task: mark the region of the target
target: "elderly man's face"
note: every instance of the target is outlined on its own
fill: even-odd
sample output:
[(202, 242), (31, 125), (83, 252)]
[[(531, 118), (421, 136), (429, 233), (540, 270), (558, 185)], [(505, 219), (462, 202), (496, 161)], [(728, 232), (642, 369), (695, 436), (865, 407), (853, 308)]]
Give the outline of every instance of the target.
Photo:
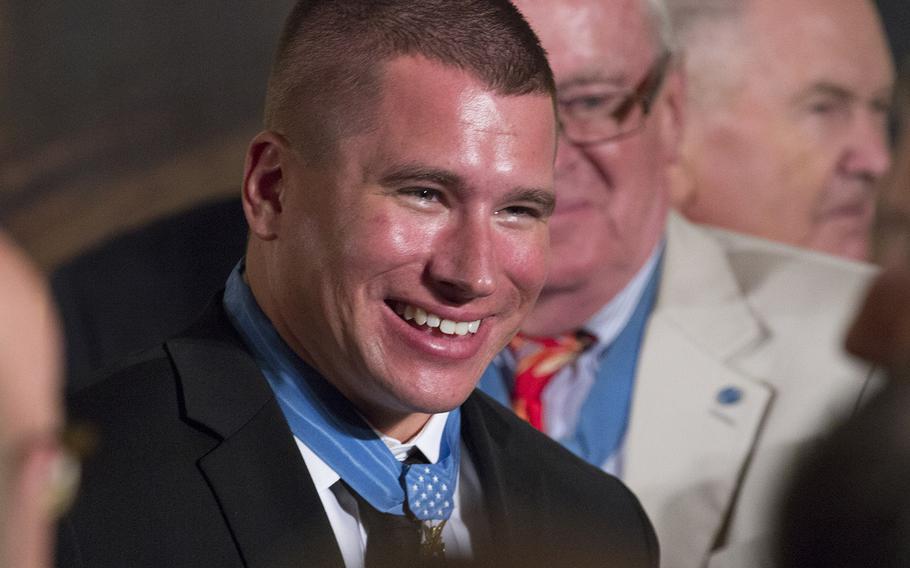
[(890, 166), (885, 124), (894, 79), (890, 58), (873, 6), (864, 0), (752, 0), (736, 48), (743, 50), (742, 64), (735, 72), (738, 76), (718, 108), (701, 107), (694, 100), (684, 152), (696, 193), (682, 208), (692, 219), (851, 258), (865, 258), (868, 252), (869, 229), (874, 213), (875, 182)]
[[(666, 166), (675, 159), (678, 134), (681, 88), (678, 76), (672, 71), (664, 80), (655, 104), (641, 129), (613, 141), (582, 145), (561, 136), (557, 160), (556, 179), (558, 202), (551, 224), (552, 270), (543, 294), (571, 292), (576, 298), (591, 297), (598, 308), (622, 287), (647, 258), (663, 232), (668, 206)], [(605, 93), (632, 92), (654, 68), (662, 54), (649, 20), (642, 12), (641, 0), (518, 0), (517, 4), (541, 39), (556, 76), (560, 111), (585, 105), (588, 98)]]
[(273, 288), (282, 321), (275, 322), (285, 339), (355, 403), (377, 427), (396, 416), (450, 410), (464, 401), (487, 364), (512, 336), (538, 294), (546, 276), (548, 253), (547, 221), (553, 201), (553, 165), (556, 131), (552, 100), (544, 95), (498, 96), (468, 74), (421, 58), (402, 57), (385, 64), (381, 99), (370, 131), (339, 142), (338, 162), (329, 168), (308, 166), (302, 156), (291, 150), (292, 164), (284, 169), (282, 208), (275, 243)]

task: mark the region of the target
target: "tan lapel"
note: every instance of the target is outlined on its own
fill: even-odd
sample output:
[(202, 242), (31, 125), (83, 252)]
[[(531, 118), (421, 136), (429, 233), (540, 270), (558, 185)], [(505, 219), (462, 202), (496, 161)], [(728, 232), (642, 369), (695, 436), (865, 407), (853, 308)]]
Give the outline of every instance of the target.
[(663, 566), (685, 568), (701, 566), (723, 526), (730, 503), (735, 498), (741, 472), (748, 461), (775, 392), (772, 387), (736, 364), (739, 359), (761, 360), (761, 351), (768, 338), (765, 330), (744, 299), (722, 248), (706, 233), (675, 217), (670, 218), (658, 304), (649, 322), (638, 367), (632, 411), (625, 446), (623, 478), (638, 495), (655, 526), (661, 542)]

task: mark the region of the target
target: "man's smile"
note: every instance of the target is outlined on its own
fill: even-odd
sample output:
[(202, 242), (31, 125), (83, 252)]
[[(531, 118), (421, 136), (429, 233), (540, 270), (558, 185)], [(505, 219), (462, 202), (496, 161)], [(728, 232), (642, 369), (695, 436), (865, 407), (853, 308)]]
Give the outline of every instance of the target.
[(435, 330), (442, 334), (463, 336), (469, 334), (475, 334), (479, 329), (482, 320), (460, 321), (444, 318), (433, 313), (428, 312), (422, 308), (402, 302), (394, 302), (393, 306), (396, 313), (413, 326), (430, 330)]

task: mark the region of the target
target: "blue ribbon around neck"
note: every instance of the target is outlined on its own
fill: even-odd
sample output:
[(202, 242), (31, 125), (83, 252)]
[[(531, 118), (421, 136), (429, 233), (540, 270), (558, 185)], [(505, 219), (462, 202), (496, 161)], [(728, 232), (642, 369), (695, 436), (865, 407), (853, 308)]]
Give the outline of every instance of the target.
[(440, 454), (437, 463), (407, 465), (400, 462), (344, 396), (294, 352), (282, 339), (260, 308), (241, 275), (242, 261), (230, 275), (225, 289), (224, 304), (229, 318), (249, 348), (272, 389), (294, 435), (337, 473), (343, 481), (380, 512), (401, 515), (409, 514), (420, 520), (447, 520), (454, 509), (454, 494), (460, 460), (460, 409), (456, 408), (449, 413), (441, 442)]

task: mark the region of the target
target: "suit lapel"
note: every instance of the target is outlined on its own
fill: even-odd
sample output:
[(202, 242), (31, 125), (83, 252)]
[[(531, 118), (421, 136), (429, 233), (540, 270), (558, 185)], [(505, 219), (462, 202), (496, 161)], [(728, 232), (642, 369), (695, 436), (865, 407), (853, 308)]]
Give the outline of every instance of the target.
[(311, 565), (342, 567), (343, 561), (326, 514), (291, 433), (267, 383), (231, 328), (218, 301), (198, 325), (185, 336), (168, 342), (167, 346), (180, 378), (186, 417), (192, 423), (221, 437), (222, 441), (212, 452), (200, 457), (199, 466), (220, 505), (246, 566), (253, 568), (269, 568)]
[(512, 531), (513, 523), (510, 517), (510, 510), (506, 505), (508, 499), (506, 494), (507, 482), (512, 483), (516, 479), (509, 478), (503, 468), (503, 442), (500, 438), (506, 430), (491, 417), (484, 415), (477, 400), (479, 396), (477, 390), (462, 404), (462, 438), (469, 453), (477, 473), (488, 518), (491, 532), (491, 542), (506, 543), (512, 542)]
[(662, 283), (657, 305), (648, 325), (638, 367), (630, 422), (625, 445), (624, 480), (637, 493), (655, 525), (666, 558), (673, 559), (673, 566), (699, 566), (722, 533), (727, 515), (738, 489), (740, 476), (751, 455), (775, 392), (770, 386), (736, 366), (740, 356), (760, 352), (767, 340), (766, 333), (746, 302), (719, 246), (680, 220), (671, 217)]
[(501, 409), (502, 415), (492, 412), (489, 406), (500, 408), (498, 404), (490, 399), (484, 400), (485, 395), (476, 390), (462, 405), (462, 436), (477, 473), (480, 484), (489, 530), (486, 545), (494, 545), (488, 550), (481, 548), (475, 554), (479, 566), (519, 565), (514, 557), (502, 556), (522, 549), (517, 545), (523, 542), (538, 542), (537, 538), (546, 539), (546, 534), (532, 535), (527, 532), (536, 530), (535, 524), (527, 522), (531, 518), (548, 518), (548, 510), (526, 510), (531, 506), (538, 508), (545, 505), (536, 498), (528, 500), (528, 496), (543, 496), (542, 481), (539, 471), (532, 469), (520, 469), (516, 464), (524, 462), (525, 445), (515, 442), (510, 434), (515, 426), (503, 418), (512, 417), (509, 410)]

